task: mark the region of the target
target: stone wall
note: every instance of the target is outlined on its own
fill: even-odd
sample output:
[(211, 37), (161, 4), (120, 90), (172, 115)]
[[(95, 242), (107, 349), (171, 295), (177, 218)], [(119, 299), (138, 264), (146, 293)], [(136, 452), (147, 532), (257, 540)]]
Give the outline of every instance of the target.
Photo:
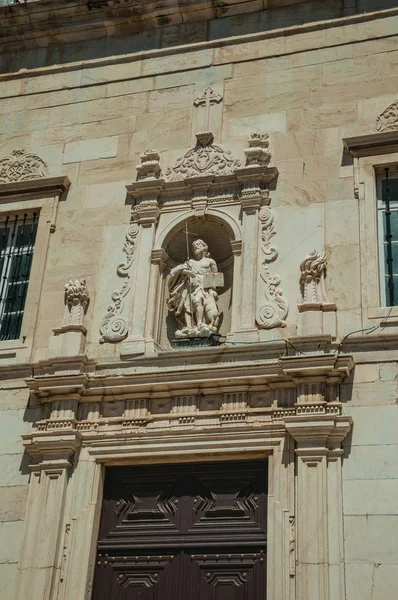
[[(361, 16), (340, 24), (311, 25), (280, 33), (219, 43), (221, 37), (263, 31), (268, 25), (256, 15), (234, 16), (211, 22), (210, 34), (199, 25), (163, 28), (161, 44), (159, 29), (133, 39), (117, 38), (108, 45), (101, 40), (28, 51), (15, 59), (5, 54), (0, 81), (0, 156), (20, 147), (39, 155), (48, 164), (50, 176), (67, 175), (73, 183), (65, 201), (59, 204), (55, 232), (50, 235), (32, 359), (36, 361), (46, 358), (49, 337), (63, 319), (63, 285), (69, 278), (85, 278), (92, 297), (85, 324), (88, 330), (87, 354), (90, 358), (117, 359), (117, 346), (99, 344), (99, 326), (109, 303), (110, 292), (119, 287), (115, 267), (122, 261), (122, 244), (131, 213), (124, 187), (135, 179), (140, 152), (155, 147), (160, 153), (164, 171), (191, 147), (198, 117), (192, 100), (208, 86), (223, 93), (222, 118), (216, 125), (216, 140), (242, 159), (248, 135), (256, 129), (269, 132), (272, 160), (280, 172), (275, 189), (271, 191), (279, 256), (276, 265), (291, 309), (283, 336), (295, 335), (298, 315), (295, 307), (300, 301), (299, 262), (311, 249), (326, 250), (328, 261), (327, 292), (338, 308), (338, 338), (369, 325), (361, 298), (359, 209), (354, 193), (353, 161), (343, 153), (342, 138), (374, 132), (377, 116), (398, 97), (398, 54), (397, 17), (391, 13), (368, 21)], [(353, 416), (353, 435), (346, 440), (343, 468), (347, 600), (379, 600), (397, 595), (398, 564), (397, 457), (398, 442), (397, 391), (397, 365), (393, 351), (381, 360), (376, 351), (371, 362), (358, 362), (352, 380), (342, 386), (343, 413)], [(20, 552), (29, 470), (20, 439), (39, 415), (37, 409), (28, 407), (28, 393), (23, 381), (28, 372), (17, 376), (8, 372), (10, 358), (5, 354), (0, 359), (4, 379), (0, 399), (0, 596), (12, 600), (13, 581)], [(341, 15), (341, 3), (302, 3), (289, 23), (283, 15), (273, 23), (279, 27), (305, 22), (301, 10), (318, 19)], [(176, 51), (173, 45), (203, 41), (202, 46)], [(358, 10), (372, 10), (375, 3), (360, 1)], [(395, 2), (377, 3), (377, 8), (393, 6)]]
[(29, 484), (29, 459), (24, 454), (21, 442), (21, 434), (29, 432), (32, 424), (39, 416), (40, 411), (28, 408), (28, 402), (29, 394), (22, 378), (7, 379), (2, 382), (0, 393), (0, 536), (0, 596), (5, 599), (12, 600), (14, 591), (17, 569), (24, 529), (24, 523)]
[(343, 478), (346, 579), (347, 598), (358, 600), (393, 598), (397, 594), (398, 554), (397, 536), (398, 528), (398, 513), (396, 500), (398, 491), (398, 472), (397, 465), (398, 445), (397, 422), (398, 366), (396, 361), (375, 363), (358, 363), (350, 382), (342, 384), (342, 400), (345, 404), (344, 413), (351, 415), (354, 424), (352, 434), (344, 442)]

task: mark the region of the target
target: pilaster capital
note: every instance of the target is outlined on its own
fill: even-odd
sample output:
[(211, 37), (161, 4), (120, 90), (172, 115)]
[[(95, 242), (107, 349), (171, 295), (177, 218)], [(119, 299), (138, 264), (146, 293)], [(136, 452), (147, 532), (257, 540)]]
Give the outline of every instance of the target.
[(339, 415), (334, 416), (330, 415), (313, 415), (310, 414), (306, 415), (285, 417), (285, 423), (286, 431), (291, 435), (297, 444), (296, 454), (304, 456), (306, 455), (313, 456), (319, 454), (323, 455), (339, 446), (351, 429), (352, 421), (351, 417)]
[(157, 199), (147, 199), (143, 200), (134, 207), (132, 214), (138, 224), (144, 227), (150, 227), (158, 222), (160, 211)]
[(23, 444), (27, 452), (35, 460), (31, 468), (35, 470), (40, 470), (44, 469), (49, 470), (53, 469), (58, 472), (61, 469), (67, 469), (71, 467), (71, 459), (76, 449), (80, 446), (82, 437), (79, 431), (74, 429), (65, 431), (35, 431), (29, 434), (22, 435)]
[(296, 385), (317, 382), (323, 382), (337, 384), (341, 383), (350, 373), (354, 365), (353, 357), (349, 355), (323, 354), (317, 354), (308, 354), (303, 357), (298, 355), (282, 357), (280, 363), (284, 374), (293, 380)]

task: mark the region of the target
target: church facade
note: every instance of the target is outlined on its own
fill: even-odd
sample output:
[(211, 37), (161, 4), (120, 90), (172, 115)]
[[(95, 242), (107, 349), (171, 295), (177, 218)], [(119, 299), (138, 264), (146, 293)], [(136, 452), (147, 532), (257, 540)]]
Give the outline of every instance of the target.
[(50, 2), (33, 0), (25, 4), (0, 3), (0, 595), (3, 600), (383, 600), (398, 594), (398, 73), (398, 8), (390, 0), (201, 0)]

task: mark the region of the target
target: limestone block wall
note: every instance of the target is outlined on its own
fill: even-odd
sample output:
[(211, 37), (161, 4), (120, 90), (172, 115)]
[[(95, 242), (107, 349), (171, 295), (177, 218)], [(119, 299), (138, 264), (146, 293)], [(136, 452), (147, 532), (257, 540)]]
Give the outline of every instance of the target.
[[(193, 101), (208, 85), (223, 95), (222, 114), (212, 125), (216, 141), (242, 159), (248, 136), (254, 129), (269, 133), (273, 164), (278, 167), (279, 177), (271, 192), (279, 257), (276, 264), (291, 309), (283, 336), (295, 335), (299, 294), (299, 263), (311, 249), (325, 250), (328, 258), (327, 293), (338, 308), (338, 338), (368, 325), (361, 301), (359, 213), (354, 188), (352, 161), (343, 154), (342, 138), (374, 132), (377, 116), (397, 98), (398, 83), (397, 16), (388, 13), (381, 18), (320, 25), (267, 37), (217, 42), (225, 33), (242, 34), (252, 31), (239, 23), (255, 22), (255, 15), (242, 18), (231, 15), (227, 30), (223, 20), (212, 23), (214, 32), (208, 44), (199, 27), (171, 29), (163, 47), (119, 40), (119, 52), (112, 52), (100, 41), (41, 50), (29, 50), (14, 61), (10, 54), (3, 58), (2, 70), (9, 73), (0, 77), (0, 157), (20, 147), (37, 154), (48, 164), (50, 176), (67, 175), (72, 183), (66, 201), (59, 204), (55, 231), (50, 235), (32, 359), (36, 361), (47, 356), (48, 339), (63, 317), (63, 286), (69, 278), (85, 278), (92, 298), (85, 323), (88, 330), (87, 352), (90, 358), (117, 359), (118, 347), (99, 344), (99, 326), (109, 304), (110, 293), (120, 285), (115, 268), (123, 259), (122, 244), (130, 217), (125, 186), (135, 180), (139, 155), (148, 148), (159, 150), (164, 171), (189, 149), (201, 124)], [(375, 600), (395, 597), (398, 571), (397, 453), (397, 367), (393, 354), (381, 360), (375, 352), (372, 363), (358, 363), (352, 381), (343, 385), (344, 412), (354, 418), (353, 435), (346, 440), (343, 468), (344, 489), (346, 584), (347, 600)], [(0, 596), (12, 600), (13, 581), (21, 542), (29, 473), (20, 438), (38, 417), (36, 409), (28, 408), (28, 396), (23, 380), (29, 373), (5, 374), (0, 397)], [(185, 52), (173, 50), (173, 45), (203, 41)], [(374, 8), (374, 2), (359, 2), (364, 11)], [(10, 359), (3, 355), (0, 360), (5, 372)], [(116, 55), (101, 59), (100, 52)]]
[(39, 410), (28, 408), (29, 393), (22, 378), (15, 378), (2, 381), (0, 393), (0, 597), (6, 600), (12, 600), (14, 593), (17, 568), (23, 536), (29, 478), (28, 458), (24, 456), (24, 450), (21, 443), (21, 435), (30, 431), (33, 421), (39, 417)]
[(344, 442), (343, 480), (344, 527), (346, 571), (346, 595), (351, 600), (376, 600), (395, 597), (397, 593), (398, 569), (398, 512), (396, 499), (398, 492), (398, 413), (397, 409), (398, 387), (398, 365), (396, 361), (384, 362), (364, 362), (357, 365), (350, 381), (342, 385), (342, 401), (344, 405), (344, 413), (351, 416), (354, 424), (352, 432)]

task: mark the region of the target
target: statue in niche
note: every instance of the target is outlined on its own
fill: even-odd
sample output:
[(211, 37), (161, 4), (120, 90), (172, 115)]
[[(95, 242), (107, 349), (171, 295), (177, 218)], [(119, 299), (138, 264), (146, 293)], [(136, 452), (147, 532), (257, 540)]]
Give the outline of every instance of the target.
[(207, 244), (199, 238), (192, 243), (192, 252), (194, 258), (190, 258), (182, 264), (178, 265), (171, 270), (168, 283), (169, 291), (169, 297), (167, 304), (169, 311), (174, 313), (180, 329), (176, 333), (176, 338), (208, 337), (212, 334), (217, 332), (220, 324), (220, 312), (217, 304), (218, 296), (216, 288), (224, 286), (223, 274), (219, 271), (216, 263), (209, 254)]

